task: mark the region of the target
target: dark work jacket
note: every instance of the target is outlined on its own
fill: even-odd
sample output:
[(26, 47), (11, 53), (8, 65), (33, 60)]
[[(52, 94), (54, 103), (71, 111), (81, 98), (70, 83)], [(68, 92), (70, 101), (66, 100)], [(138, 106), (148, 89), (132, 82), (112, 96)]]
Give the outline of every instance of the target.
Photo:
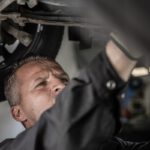
[[(106, 141), (109, 139), (116, 133), (120, 126), (119, 119), (119, 103), (117, 97), (121, 90), (125, 85), (125, 84), (119, 77), (110, 64), (104, 52), (96, 57), (88, 67), (82, 71), (78, 78), (73, 79), (67, 87), (60, 94), (57, 98), (56, 103), (54, 107), (44, 112), (39, 121), (35, 125), (35, 126), (18, 135), (15, 139), (11, 140), (4, 141), (0, 146), (0, 150), (100, 150), (106, 147), (105, 143), (111, 143), (111, 141)], [(128, 147), (128, 144), (130, 150), (130, 143), (123, 144), (112, 139), (114, 143), (115, 142), (119, 145), (119, 149), (123, 149)], [(111, 144), (109, 150), (113, 148)]]
[(115, 150), (149, 150), (150, 148), (150, 142), (135, 142), (125, 141), (117, 137), (115, 137), (110, 139), (106, 141), (105, 141), (103, 145), (100, 145), (99, 150), (110, 150), (108, 149)]

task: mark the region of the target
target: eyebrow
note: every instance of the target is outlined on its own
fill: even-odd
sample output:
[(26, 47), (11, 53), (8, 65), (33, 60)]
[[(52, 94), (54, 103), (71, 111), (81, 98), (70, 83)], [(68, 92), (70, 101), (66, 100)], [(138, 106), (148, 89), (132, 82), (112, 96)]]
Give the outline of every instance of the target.
[(44, 77), (39, 77), (34, 80), (34, 82), (37, 82), (44, 79), (46, 79), (50, 76), (42, 76)]
[(34, 82), (38, 82), (40, 80), (44, 80), (45, 78), (45, 80), (49, 78), (50, 77), (51, 77), (50, 73), (44, 72), (46, 73), (42, 73), (42, 75), (41, 75), (34, 80)]

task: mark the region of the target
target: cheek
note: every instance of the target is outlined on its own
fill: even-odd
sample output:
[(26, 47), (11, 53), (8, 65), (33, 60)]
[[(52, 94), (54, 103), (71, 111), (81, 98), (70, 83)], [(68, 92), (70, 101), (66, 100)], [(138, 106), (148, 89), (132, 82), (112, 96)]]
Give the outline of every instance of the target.
[(40, 92), (38, 94), (30, 96), (30, 101), (32, 98), (32, 114), (34, 114), (35, 119), (38, 120), (42, 113), (46, 110), (54, 105), (54, 99), (52, 97), (51, 98), (49, 94)]
[(23, 95), (21, 96), (25, 98), (22, 101), (22, 106), (27, 117), (33, 121), (37, 121), (43, 112), (54, 105), (54, 101), (55, 102), (53, 97), (51, 96), (49, 91), (47, 90), (31, 91), (33, 92), (25, 91), (24, 89), (24, 93), (22, 93)]

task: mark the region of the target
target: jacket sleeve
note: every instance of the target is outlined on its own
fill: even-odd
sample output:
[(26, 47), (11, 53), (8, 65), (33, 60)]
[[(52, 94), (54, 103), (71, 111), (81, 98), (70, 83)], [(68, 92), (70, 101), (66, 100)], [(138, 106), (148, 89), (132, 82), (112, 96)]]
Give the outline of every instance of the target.
[(8, 143), (6, 147), (0, 149), (1, 150), (15, 150), (33, 150), (91, 150), (97, 149), (104, 141), (110, 137), (115, 134), (119, 125), (119, 106), (117, 96), (125, 84), (119, 77), (112, 67), (107, 58), (105, 52), (103, 52), (96, 57), (86, 69), (82, 70), (78, 78), (73, 79), (67, 87), (63, 91), (58, 97), (55, 106), (43, 113), (41, 117), (39, 122), (33, 127), (27, 130), (19, 135), (12, 141)]
[(109, 149), (114, 150), (149, 150), (150, 148), (150, 142), (135, 142), (125, 141), (117, 137), (113, 137), (115, 138), (112, 138), (107, 141), (102, 145), (100, 145), (99, 149), (101, 150), (105, 150)]

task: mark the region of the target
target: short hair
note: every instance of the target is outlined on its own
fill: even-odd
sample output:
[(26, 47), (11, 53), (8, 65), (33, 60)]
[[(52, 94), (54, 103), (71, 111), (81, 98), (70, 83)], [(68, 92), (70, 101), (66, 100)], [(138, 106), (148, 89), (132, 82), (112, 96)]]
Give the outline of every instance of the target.
[(47, 57), (39, 56), (30, 56), (16, 63), (12, 66), (11, 71), (5, 80), (4, 85), (4, 92), (5, 96), (8, 101), (10, 106), (14, 106), (18, 104), (19, 103), (21, 98), (21, 94), (19, 92), (17, 78), (16, 73), (19, 69), (20, 68), (24, 65), (30, 63), (41, 64), (48, 68), (52, 74), (53, 75), (63, 83), (66, 85), (68, 84), (69, 80), (69, 76), (67, 74), (60, 65), (59, 63), (58, 63), (53, 59)]

